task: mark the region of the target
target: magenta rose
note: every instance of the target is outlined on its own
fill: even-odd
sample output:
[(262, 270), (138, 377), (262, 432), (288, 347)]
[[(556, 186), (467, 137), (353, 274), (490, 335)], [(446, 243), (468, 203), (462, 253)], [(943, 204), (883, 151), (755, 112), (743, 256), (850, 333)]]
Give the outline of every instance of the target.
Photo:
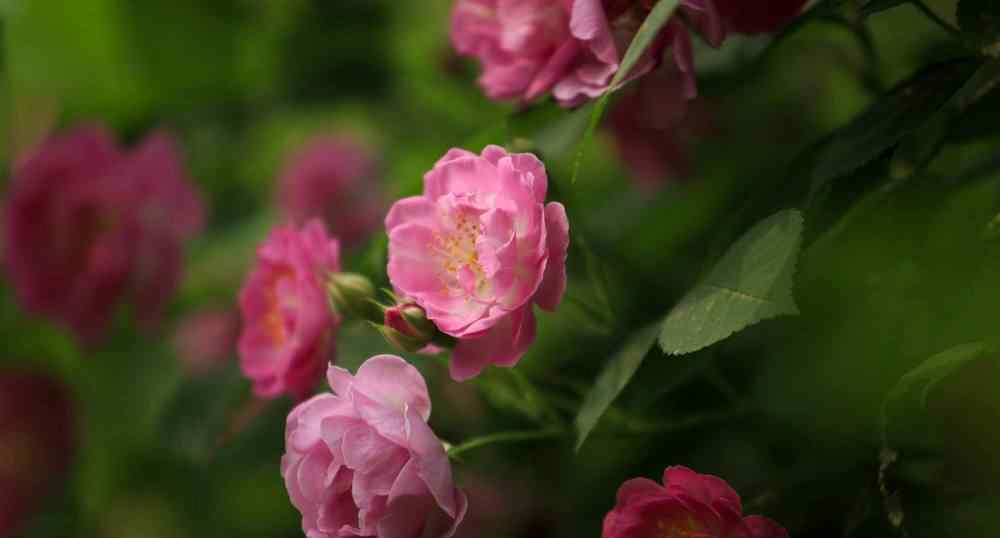
[[(478, 59), (484, 71), (478, 81), (489, 98), (500, 100), (510, 99), (530, 102), (549, 92), (564, 106), (574, 106), (605, 93), (618, 69), (623, 54), (650, 9), (649, 2), (631, 0), (458, 0), (452, 15), (450, 36), (458, 53)], [(659, 62), (665, 47), (674, 48), (673, 60), (693, 92), (693, 74), (690, 39), (682, 19), (689, 22), (712, 46), (718, 46), (724, 37), (722, 25), (711, 0), (684, 0), (679, 10), (683, 16), (672, 19), (628, 76), (632, 78), (652, 70)]]
[(71, 462), (75, 445), (75, 428), (73, 408), (69, 394), (63, 385), (43, 375), (5, 372), (0, 374), (0, 493), (0, 536), (9, 537), (20, 535), (18, 530), (38, 507), (52, 485), (53, 481), (67, 470)]
[(800, 14), (807, 0), (769, 0), (765, 1), (731, 0), (714, 0), (727, 31), (748, 34), (771, 33), (779, 30), (794, 18)]
[(281, 176), (279, 197), (280, 205), (285, 214), (297, 223), (316, 217), (323, 220), (331, 233), (337, 236), (346, 247), (363, 243), (377, 227), (384, 214), (383, 200), (375, 178), (376, 163), (369, 151), (349, 138), (329, 136), (315, 139), (289, 160)]
[(532, 154), (510, 154), (498, 146), (487, 146), (479, 156), (461, 149), (451, 149), (424, 177), (424, 194), (397, 201), (385, 219), (389, 237), (388, 277), (399, 294), (418, 304), (439, 330), (458, 339), (451, 360), (451, 376), (458, 381), (474, 377), (490, 363), (509, 367), (515, 365), (535, 338), (534, 303), (551, 312), (558, 306), (567, 284), (565, 263), (569, 239), (569, 225), (563, 205), (553, 202), (546, 205), (547, 178), (544, 165)]
[(298, 399), (304, 399), (312, 393), (335, 349), (334, 334), (338, 324), (327, 302), (324, 284), (328, 274), (340, 271), (339, 245), (337, 240), (329, 238), (321, 222), (313, 219), (303, 227), (285, 226), (274, 229), (257, 251), (257, 263), (245, 282), (239, 297), (243, 326), (238, 345), (242, 371), (253, 383), (254, 393), (260, 397), (271, 399), (286, 393)]
[(19, 298), (27, 309), (68, 327), (82, 340), (91, 344), (103, 333), (116, 306), (129, 294), (133, 295), (138, 315), (143, 322), (156, 321), (180, 279), (182, 244), (200, 229), (203, 216), (199, 197), (184, 174), (172, 140), (162, 133), (151, 136), (133, 152), (124, 153), (103, 126), (80, 127), (46, 142), (16, 164), (4, 212), (4, 255), (6, 266)]
[(466, 496), (453, 483), (449, 461), (441, 443), (427, 424), (431, 411), (431, 404), (424, 378), (415, 368), (397, 356), (381, 355), (368, 359), (354, 376), (342, 368), (330, 366), (327, 375), (333, 394), (320, 394), (297, 406), (287, 418), (286, 451), (281, 463), (281, 470), (292, 502), (301, 513), (303, 530), (309, 538), (362, 537), (393, 538), (447, 538), (454, 534), (467, 509)]
[(665, 469), (662, 485), (644, 478), (633, 479), (624, 483), (618, 491), (616, 507), (604, 518), (602, 538), (649, 538), (665, 536), (712, 538), (788, 538), (788, 532), (772, 520), (759, 516), (743, 517), (740, 497), (725, 481), (712, 475), (700, 474), (682, 466), (676, 466)]

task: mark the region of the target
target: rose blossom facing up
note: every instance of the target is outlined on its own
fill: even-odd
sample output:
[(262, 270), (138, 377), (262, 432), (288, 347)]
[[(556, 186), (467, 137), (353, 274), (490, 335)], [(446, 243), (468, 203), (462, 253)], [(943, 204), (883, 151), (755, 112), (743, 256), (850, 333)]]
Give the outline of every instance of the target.
[(254, 393), (260, 397), (271, 399), (286, 393), (298, 399), (305, 399), (315, 387), (335, 349), (334, 335), (338, 322), (327, 303), (324, 285), (327, 275), (340, 270), (339, 244), (337, 240), (329, 238), (321, 222), (313, 219), (300, 229), (293, 226), (283, 226), (275, 229), (257, 251), (257, 264), (246, 280), (239, 297), (243, 326), (238, 345), (242, 371), (253, 381)]
[(182, 244), (199, 230), (204, 216), (201, 201), (184, 173), (174, 143), (167, 135), (155, 133), (132, 152), (123, 152), (104, 127), (88, 125), (49, 140), (16, 164), (4, 212), (4, 259), (20, 300), (29, 311), (45, 316), (72, 329), (79, 339), (92, 344), (103, 332), (116, 306), (129, 294), (133, 294), (139, 319), (146, 322), (156, 321), (180, 279)]
[(71, 463), (75, 441), (73, 409), (68, 391), (58, 382), (43, 375), (5, 372), (0, 374), (0, 502), (0, 537), (19, 536), (18, 530), (37, 507), (52, 485), (52, 480), (65, 472)]
[(510, 154), (498, 146), (487, 146), (480, 156), (461, 149), (451, 149), (424, 177), (424, 194), (397, 201), (385, 219), (389, 238), (388, 277), (400, 295), (420, 306), (440, 331), (457, 339), (450, 365), (452, 378), (463, 381), (477, 375), (488, 365), (515, 366), (535, 338), (534, 303), (551, 312), (557, 308), (566, 287), (565, 261), (569, 242), (569, 225), (563, 205), (553, 202), (546, 204), (547, 178), (544, 165), (532, 154)]
[(761, 516), (742, 516), (742, 508), (739, 496), (725, 481), (712, 475), (700, 474), (680, 465), (665, 469), (662, 485), (644, 478), (633, 479), (624, 483), (618, 491), (616, 507), (604, 518), (602, 538), (658, 538), (662, 537), (695, 538), (788, 538), (788, 532), (772, 520)]
[[(576, 106), (605, 92), (619, 67), (622, 56), (649, 10), (649, 2), (637, 0), (485, 0), (458, 0), (451, 19), (451, 39), (458, 53), (478, 59), (484, 69), (479, 81), (488, 97), (498, 100), (512, 99), (530, 102), (551, 91), (556, 100), (564, 106)], [(652, 70), (659, 62), (665, 47), (673, 48), (673, 60), (690, 93), (694, 92), (694, 77), (690, 38), (682, 18), (712, 46), (718, 46), (724, 38), (724, 30), (712, 0), (683, 0), (677, 11), (684, 16), (672, 18), (627, 77), (634, 78)]]
[(333, 394), (320, 394), (297, 406), (287, 418), (286, 452), (282, 459), (281, 470), (292, 502), (301, 513), (303, 530), (308, 538), (363, 537), (392, 538), (446, 538), (452, 536), (465, 515), (467, 504), (465, 494), (454, 486), (449, 461), (442, 445), (427, 424), (432, 407), (425, 382), (419, 371), (397, 356), (380, 355), (368, 359), (354, 376), (342, 368), (331, 366), (326, 374)]
[(376, 229), (384, 213), (383, 201), (375, 179), (376, 163), (369, 151), (351, 139), (340, 136), (317, 137), (289, 159), (280, 181), (279, 203), (284, 213), (295, 222), (302, 222), (314, 217), (322, 219), (330, 232), (338, 237), (346, 247), (360, 244)]

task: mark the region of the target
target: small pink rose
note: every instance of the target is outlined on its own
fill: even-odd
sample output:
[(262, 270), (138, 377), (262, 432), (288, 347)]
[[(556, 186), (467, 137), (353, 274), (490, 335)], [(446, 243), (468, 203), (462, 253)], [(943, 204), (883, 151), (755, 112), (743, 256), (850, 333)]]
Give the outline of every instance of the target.
[(569, 224), (563, 206), (556, 202), (545, 204), (547, 178), (544, 166), (533, 154), (510, 154), (498, 146), (487, 146), (479, 156), (461, 149), (452, 149), (424, 176), (424, 194), (395, 202), (385, 220), (389, 236), (388, 278), (399, 293), (418, 304), (440, 331), (458, 339), (452, 355), (451, 376), (458, 381), (474, 377), (488, 364), (514, 366), (535, 338), (534, 303), (551, 312), (559, 305), (566, 286), (566, 256), (569, 243)]
[(331, 233), (337, 236), (346, 247), (358, 245), (367, 239), (377, 228), (384, 213), (385, 205), (375, 175), (376, 163), (370, 151), (352, 139), (342, 136), (325, 136), (314, 139), (288, 160), (280, 180), (279, 202), (284, 213), (295, 222), (303, 222), (311, 218), (321, 218)]
[(467, 501), (463, 492), (455, 487), (448, 458), (441, 443), (427, 424), (432, 407), (424, 379), (418, 371), (398, 356), (380, 355), (368, 359), (354, 376), (342, 368), (330, 366), (327, 377), (334, 394), (320, 394), (294, 408), (287, 419), (286, 452), (281, 461), (281, 471), (292, 502), (302, 514), (302, 527), (308, 538), (363, 537), (391, 538), (400, 537), (448, 538), (453, 535), (466, 514)]
[(645, 538), (663, 536), (685, 536), (704, 538), (788, 538), (787, 530), (771, 520), (760, 516), (743, 517), (740, 497), (725, 481), (712, 475), (700, 474), (680, 465), (665, 469), (662, 485), (644, 478), (633, 479), (624, 483), (618, 491), (616, 507), (604, 518), (602, 538)]
[(186, 372), (194, 376), (203, 375), (219, 368), (229, 359), (235, 356), (236, 346), (240, 332), (240, 318), (235, 312), (225, 309), (203, 309), (181, 320), (174, 333), (173, 344), (177, 357)]
[(327, 302), (324, 283), (328, 275), (340, 270), (339, 246), (337, 241), (328, 237), (322, 223), (313, 219), (300, 229), (293, 226), (283, 226), (275, 229), (257, 251), (257, 264), (245, 282), (239, 298), (243, 327), (238, 344), (242, 370), (253, 382), (255, 395), (265, 398), (276, 398), (285, 392), (298, 399), (306, 399), (315, 387), (327, 363), (334, 355), (337, 322)]

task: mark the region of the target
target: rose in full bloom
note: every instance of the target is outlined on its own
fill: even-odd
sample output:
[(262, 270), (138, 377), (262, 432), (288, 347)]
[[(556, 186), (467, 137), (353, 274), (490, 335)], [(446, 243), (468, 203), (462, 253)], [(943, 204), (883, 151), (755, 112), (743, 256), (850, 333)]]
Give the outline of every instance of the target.
[(801, 13), (803, 7), (808, 0), (772, 0), (751, 2), (746, 0), (714, 0), (727, 31), (748, 34), (772, 33), (777, 31)]
[(133, 295), (138, 316), (145, 322), (156, 321), (180, 279), (182, 244), (200, 229), (203, 218), (202, 205), (188, 178), (184, 174), (173, 142), (166, 134), (153, 134), (134, 151), (124, 152), (102, 126), (80, 127), (48, 141), (16, 163), (4, 213), (4, 256), (7, 269), (21, 303), (29, 310), (71, 328), (82, 341), (93, 342), (102, 334), (115, 308), (127, 294)]
[(328, 237), (323, 225), (319, 220), (311, 220), (300, 229), (294, 226), (277, 227), (258, 249), (256, 266), (248, 276), (240, 293), (239, 301), (243, 324), (238, 346), (242, 372), (252, 380), (255, 395), (270, 399), (286, 393), (303, 400), (311, 394), (335, 350), (334, 336), (338, 323), (327, 302), (324, 284), (328, 275), (340, 270), (340, 255), (338, 241)]
[(743, 517), (740, 497), (725, 481), (712, 475), (700, 474), (682, 466), (676, 466), (665, 469), (662, 485), (644, 478), (633, 479), (624, 483), (618, 491), (616, 507), (604, 518), (602, 538), (648, 538), (664, 536), (711, 538), (788, 538), (788, 532), (773, 520), (760, 516)]
[[(511, 99), (530, 102), (549, 92), (564, 106), (574, 106), (605, 93), (618, 69), (624, 52), (649, 11), (651, 2), (641, 0), (458, 0), (451, 19), (451, 40), (460, 54), (478, 59), (484, 71), (478, 82), (490, 98), (500, 100)], [(691, 40), (684, 20), (712, 46), (718, 46), (724, 38), (724, 30), (712, 0), (683, 0), (679, 9), (681, 15), (670, 20), (627, 77), (632, 78), (650, 71), (660, 62), (665, 46), (673, 49), (672, 59), (690, 95), (695, 91)]]
[(6, 372), (0, 374), (0, 493), (0, 537), (19, 536), (18, 530), (37, 507), (52, 485), (53, 480), (65, 472), (71, 463), (75, 444), (73, 407), (68, 392), (61, 384), (43, 375)]
[(175, 352), (185, 371), (192, 375), (203, 375), (222, 366), (229, 359), (235, 356), (237, 342), (240, 332), (240, 319), (236, 313), (228, 309), (205, 308), (182, 319), (174, 333), (173, 344)]
[(393, 538), (446, 538), (452, 536), (465, 515), (467, 504), (465, 494), (454, 486), (449, 461), (441, 443), (427, 424), (431, 411), (431, 404), (424, 378), (415, 368), (397, 356), (381, 355), (368, 359), (353, 376), (342, 368), (330, 366), (327, 375), (333, 394), (320, 394), (297, 406), (288, 416), (286, 434), (286, 453), (282, 459), (281, 470), (292, 502), (302, 514), (303, 529), (309, 538), (362, 537)]
[(564, 207), (556, 202), (545, 204), (547, 178), (544, 166), (533, 154), (510, 154), (498, 146), (487, 146), (480, 156), (461, 149), (452, 149), (425, 175), (423, 195), (398, 200), (385, 219), (389, 237), (388, 277), (400, 295), (422, 307), (439, 330), (457, 339), (451, 362), (451, 376), (458, 381), (474, 377), (489, 364), (514, 366), (535, 338), (534, 303), (551, 312), (557, 307), (566, 288), (565, 260), (569, 243), (569, 226)]
[(345, 247), (361, 244), (377, 228), (384, 213), (383, 201), (375, 178), (376, 162), (368, 150), (350, 138), (339, 136), (325, 136), (313, 140), (290, 158), (281, 176), (279, 198), (281, 208), (290, 219), (300, 223), (314, 217), (322, 219), (330, 232), (338, 237)]

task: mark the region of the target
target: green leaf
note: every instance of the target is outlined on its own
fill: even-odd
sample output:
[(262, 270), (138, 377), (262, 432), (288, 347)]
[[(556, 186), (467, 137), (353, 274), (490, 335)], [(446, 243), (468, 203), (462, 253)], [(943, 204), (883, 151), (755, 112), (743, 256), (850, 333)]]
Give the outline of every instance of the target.
[(696, 351), (722, 340), (734, 333), (760, 321), (778, 316), (798, 314), (793, 294), (793, 276), (802, 238), (803, 218), (799, 210), (784, 210), (757, 224), (733, 245), (705, 278), (672, 309), (663, 323), (659, 339), (661, 348), (668, 354), (683, 354)]
[(882, 428), (884, 448), (889, 449), (897, 439), (910, 438), (915, 433), (919, 434), (927, 431), (928, 427), (925, 422), (928, 398), (932, 391), (944, 380), (963, 366), (992, 352), (991, 348), (985, 344), (978, 342), (956, 346), (933, 356), (900, 378), (884, 401), (882, 411)]
[(961, 29), (971, 43), (984, 54), (1000, 59), (1000, 4), (995, 0), (960, 0), (957, 7), (956, 18)]
[(680, 0), (659, 0), (641, 25), (624, 55), (617, 71), (608, 88), (594, 105), (589, 124), (579, 147), (574, 164), (571, 183), (575, 183), (585, 147), (599, 124), (607, 105), (610, 94), (618, 89), (646, 50), (651, 44), (678, 7)]
[(658, 331), (657, 323), (640, 330), (629, 337), (622, 348), (609, 360), (593, 386), (584, 399), (574, 423), (577, 434), (575, 449), (578, 451), (600, 419), (630, 381), (652, 347)]
[(976, 68), (976, 62), (956, 61), (936, 66), (917, 75), (904, 83), (875, 103), (857, 118), (834, 134), (818, 156), (811, 177), (814, 191), (827, 183), (857, 170), (897, 144), (907, 134), (923, 125), (968, 79)]
[(891, 169), (894, 177), (907, 177), (927, 165), (939, 150), (953, 122), (961, 113), (992, 91), (1000, 80), (1000, 60), (989, 60), (983, 64), (949, 100), (946, 104), (933, 115), (921, 128), (910, 133), (903, 139), (893, 156)]

